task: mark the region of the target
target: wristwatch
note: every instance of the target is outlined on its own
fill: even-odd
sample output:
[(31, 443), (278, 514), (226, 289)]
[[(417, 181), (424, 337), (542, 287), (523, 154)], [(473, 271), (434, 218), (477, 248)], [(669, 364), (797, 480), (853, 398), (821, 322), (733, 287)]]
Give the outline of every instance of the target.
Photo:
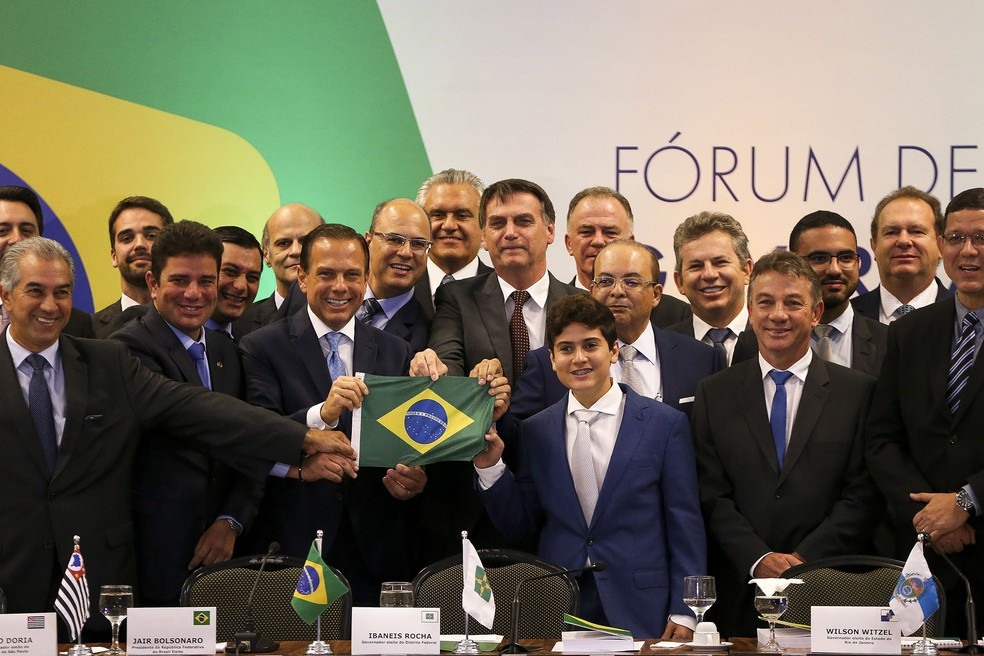
[(237, 537), (242, 534), (243, 527), (239, 523), (234, 520), (230, 518), (226, 518), (226, 522), (227, 521), (230, 528), (235, 534)]
[(956, 492), (956, 502), (959, 507), (968, 512), (971, 517), (976, 516), (976, 509), (967, 490), (962, 488)]

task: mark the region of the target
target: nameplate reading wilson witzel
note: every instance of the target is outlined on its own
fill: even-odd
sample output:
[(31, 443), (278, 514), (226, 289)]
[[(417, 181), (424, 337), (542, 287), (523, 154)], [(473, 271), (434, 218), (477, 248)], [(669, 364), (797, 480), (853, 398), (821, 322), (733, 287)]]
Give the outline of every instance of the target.
[(130, 608), (127, 617), (127, 654), (133, 656), (210, 655), (214, 654), (216, 649), (216, 609), (212, 607), (183, 607), (179, 608)]
[(901, 654), (901, 630), (888, 607), (837, 607), (813, 606), (811, 618), (811, 651), (817, 653), (862, 654)]

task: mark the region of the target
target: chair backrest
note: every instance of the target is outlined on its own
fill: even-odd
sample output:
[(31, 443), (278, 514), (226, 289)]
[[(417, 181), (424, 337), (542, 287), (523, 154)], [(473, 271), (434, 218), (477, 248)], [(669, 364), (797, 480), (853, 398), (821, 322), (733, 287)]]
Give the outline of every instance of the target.
[[(217, 641), (230, 641), (236, 632), (243, 630), (247, 617), (246, 607), (250, 591), (256, 580), (262, 556), (258, 555), (235, 559), (214, 565), (200, 568), (190, 575), (182, 587), (180, 602), (182, 606), (215, 606), (217, 610)], [(278, 641), (315, 639), (315, 625), (308, 625), (299, 618), (290, 604), (305, 562), (302, 558), (276, 555), (268, 558), (266, 566), (256, 585), (253, 615), (256, 627), (263, 637)], [(322, 616), (322, 640), (349, 639), (352, 600), (350, 592), (333, 602)], [(348, 586), (347, 580), (336, 568), (331, 569)]]
[[(798, 578), (804, 580), (806, 584), (788, 586), (787, 593), (789, 601), (788, 609), (781, 619), (800, 624), (811, 624), (811, 606), (872, 606), (887, 607), (905, 563), (898, 560), (874, 556), (844, 556), (816, 560), (793, 567), (782, 574), (783, 578)], [(945, 615), (945, 596), (939, 580), (934, 577), (940, 600), (940, 608), (926, 623), (927, 636), (941, 636)]]
[[(563, 613), (577, 614), (580, 592), (576, 580), (569, 576), (557, 576), (525, 584), (520, 594), (521, 612), (519, 637), (531, 639), (559, 639), (564, 628)], [(496, 613), (491, 633), (509, 636), (511, 631), (511, 604), (520, 582), (532, 576), (563, 571), (560, 567), (523, 552), (501, 549), (484, 549), (478, 551), (496, 601)], [(414, 579), (415, 605), (419, 607), (439, 607), (441, 611), (441, 634), (464, 634), (464, 612), (461, 606), (463, 580), (462, 558), (459, 554), (425, 567)], [(486, 629), (472, 620), (469, 627), (472, 634), (485, 634)]]

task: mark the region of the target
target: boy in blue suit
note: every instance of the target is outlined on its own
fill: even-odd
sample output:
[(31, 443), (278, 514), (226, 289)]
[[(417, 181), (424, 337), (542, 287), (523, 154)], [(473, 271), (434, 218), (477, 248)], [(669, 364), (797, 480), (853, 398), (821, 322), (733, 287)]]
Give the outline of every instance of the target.
[(614, 383), (608, 373), (618, 354), (613, 312), (587, 295), (574, 295), (558, 300), (547, 313), (546, 334), (552, 366), (570, 395), (522, 423), (519, 434), (520, 470), (514, 475), (501, 460), (503, 442), (494, 431), (487, 436), (487, 449), (473, 459), (478, 477), (478, 490), (492, 520), (506, 537), (520, 539), (540, 529), (539, 556), (566, 568), (580, 568), (590, 563), (605, 562), (605, 570), (581, 575), (581, 617), (629, 629), (636, 635), (688, 641), (692, 637), (693, 619), (682, 600), (683, 576), (704, 573), (706, 556), (705, 536), (699, 507), (695, 458), (685, 414)]

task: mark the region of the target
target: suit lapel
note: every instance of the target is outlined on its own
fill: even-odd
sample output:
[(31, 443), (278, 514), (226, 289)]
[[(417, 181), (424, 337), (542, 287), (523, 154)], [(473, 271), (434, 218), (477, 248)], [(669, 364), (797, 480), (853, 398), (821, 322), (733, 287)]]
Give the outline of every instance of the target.
[(648, 408), (640, 401), (639, 397), (632, 394), (626, 393), (625, 406), (621, 424), (611, 456), (607, 472), (600, 491), (599, 496), (592, 519), (592, 525), (596, 522), (597, 518), (604, 515), (606, 506), (610, 503), (620, 480), (626, 475), (626, 471), (642, 437), (649, 412)]
[(3, 410), (4, 426), (20, 440), (43, 475), (48, 478), (48, 469), (39, 439), (36, 433), (29, 409), (22, 392), (6, 340), (4, 331), (0, 336), (0, 406)]
[(760, 367), (757, 360), (750, 360), (747, 365), (743, 364), (745, 371), (740, 380), (740, 389), (736, 407), (741, 409), (751, 438), (760, 450), (773, 471), (778, 477), (779, 473), (778, 458), (771, 431), (768, 413), (766, 408), (762, 374)]
[(183, 381), (199, 385), (203, 384), (193, 361), (181, 342), (157, 311), (152, 306), (141, 319), (154, 340), (167, 350), (169, 356), (182, 375)]
[(494, 353), (507, 354), (502, 359), (503, 372), (507, 379), (513, 382), (512, 360), (511, 356), (512, 348), (508, 327), (504, 312), (504, 300), (498, 277), (494, 274), (486, 276), (485, 282), (473, 292), (473, 297), (478, 309), (479, 314), (491, 342)]
[(565, 394), (563, 399), (543, 412), (547, 426), (551, 428), (543, 434), (528, 439), (537, 439), (543, 444), (544, 460), (548, 468), (555, 469), (556, 475), (543, 477), (547, 481), (556, 481), (557, 492), (568, 507), (568, 516), (577, 517), (586, 531), (587, 527), (574, 483), (566, 446), (566, 414), (568, 398)]
[(80, 354), (70, 341), (62, 338), (60, 342), (61, 359), (64, 372), (64, 376), (66, 399), (66, 421), (58, 454), (53, 478), (59, 474), (67, 464), (78, 444), (84, 420), (84, 413), (87, 401), (88, 373), (88, 366), (83, 360)]
[(861, 316), (856, 314), (853, 319), (852, 324), (852, 356), (850, 364), (852, 368), (865, 371), (873, 371), (876, 357), (872, 334), (866, 323)]
[(673, 407), (677, 407), (682, 396), (680, 388), (680, 376), (677, 372), (685, 370), (686, 365), (676, 353), (676, 344), (671, 343), (663, 337), (662, 331), (654, 326), (653, 331), (660, 367), (660, 380), (662, 387), (664, 401)]
[(413, 298), (416, 299), (423, 313), (427, 318), (432, 319), (434, 314), (434, 306), (430, 291), (429, 272), (425, 265), (422, 277), (418, 280), (414, 287), (414, 293)]
[(326, 397), (331, 387), (331, 379), (324, 354), (307, 312), (298, 312), (286, 319), (288, 326), (289, 340), (291, 347), (298, 355), (303, 365), (320, 396)]
[(353, 374), (361, 372), (364, 373), (372, 373), (376, 370), (377, 350), (377, 345), (375, 336), (370, 328), (357, 321), (355, 325), (355, 343), (353, 359)]
[(205, 332), (206, 350), (209, 366), (209, 372), (213, 391), (236, 395), (239, 381), (235, 380), (234, 373), (236, 369), (233, 363), (227, 363), (225, 355), (226, 351), (223, 347), (222, 341), (229, 341), (228, 337), (223, 336), (217, 332), (203, 328)]
[(826, 363), (820, 358), (814, 355), (808, 370), (807, 377), (796, 412), (780, 478), (780, 483), (789, 473), (802, 453), (821, 415), (829, 395), (829, 376)]

